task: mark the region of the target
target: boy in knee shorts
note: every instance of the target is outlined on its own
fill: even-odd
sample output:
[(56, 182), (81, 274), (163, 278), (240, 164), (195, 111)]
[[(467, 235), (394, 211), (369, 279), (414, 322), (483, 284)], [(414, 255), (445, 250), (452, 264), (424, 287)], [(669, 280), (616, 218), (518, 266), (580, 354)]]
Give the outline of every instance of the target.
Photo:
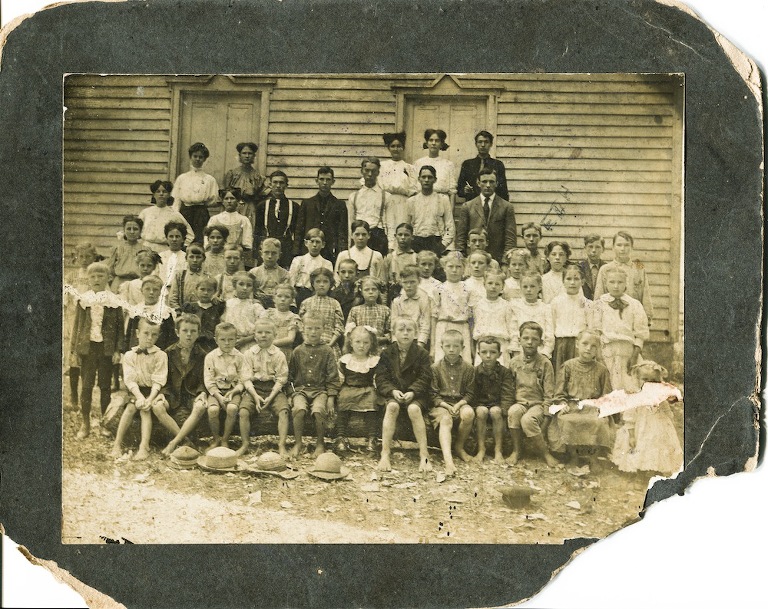
[(280, 348), (273, 345), (277, 329), (272, 321), (261, 319), (256, 321), (255, 330), (256, 344), (244, 353), (249, 378), (244, 382), (245, 390), (240, 403), (239, 415), (242, 444), (237, 454), (243, 454), (247, 451), (251, 417), (261, 412), (264, 408), (271, 407), (278, 417), (279, 450), (280, 456), (287, 457), (286, 444), (289, 406), (287, 398), (282, 391), (288, 380), (288, 365), (285, 355)]
[(420, 458), (419, 471), (431, 471), (432, 468), (428, 453), (424, 412), (428, 400), (432, 377), (429, 353), (415, 342), (417, 327), (416, 322), (408, 318), (399, 318), (394, 321), (393, 328), (394, 342), (383, 351), (376, 369), (375, 380), (379, 394), (386, 399), (386, 409), (383, 423), (381, 459), (377, 467), (380, 471), (391, 471), (390, 459), (391, 445), (395, 430), (397, 418), (401, 407), (406, 407), (419, 448)]
[[(205, 387), (203, 381), (203, 369), (206, 352), (197, 341), (200, 335), (201, 321), (197, 315), (184, 313), (177, 320), (175, 328), (180, 339), (166, 350), (168, 358), (168, 381), (162, 392), (163, 402), (157, 403), (153, 409), (159, 421), (175, 436), (161, 452), (168, 457), (192, 430), (205, 409)], [(199, 412), (197, 418), (184, 430), (187, 421), (191, 418), (194, 408)]]
[[(243, 384), (248, 378), (243, 354), (234, 347), (237, 341), (237, 331), (233, 323), (221, 322), (216, 327), (215, 338), (218, 347), (206, 355), (204, 365), (204, 382), (207, 393), (206, 403), (209, 423), (213, 437), (209, 448), (221, 445), (226, 446), (237, 419)], [(226, 413), (223, 435), (219, 435), (220, 427), (219, 416), (222, 408)]]
[(433, 407), (428, 411), (434, 427), (439, 429), (439, 440), (445, 464), (445, 474), (452, 477), (456, 472), (451, 452), (451, 436), (454, 420), (459, 420), (458, 434), (455, 447), (457, 455), (465, 462), (471, 460), (464, 447), (475, 418), (475, 412), (468, 402), (468, 395), (474, 381), (474, 368), (462, 359), (463, 337), (459, 331), (449, 330), (441, 337), (444, 356), (441, 361), (432, 366), (432, 383)]
[(528, 437), (536, 450), (545, 460), (548, 466), (554, 466), (559, 463), (550, 453), (543, 435), (550, 422), (549, 407), (553, 400), (555, 388), (553, 366), (547, 357), (539, 353), (538, 349), (542, 342), (543, 330), (539, 324), (528, 321), (520, 325), (520, 345), (523, 351), (511, 360), (510, 368), (515, 378), (515, 403), (508, 411), (508, 425), (512, 435), (513, 451), (506, 461), (514, 465), (519, 460), (522, 443), (523, 434)]
[(315, 421), (317, 441), (314, 456), (317, 457), (325, 451), (325, 431), (329, 415), (334, 411), (336, 397), (340, 388), (340, 381), (336, 358), (333, 349), (323, 342), (324, 323), (322, 318), (314, 316), (310, 313), (305, 316), (303, 322), (304, 326), (303, 330), (304, 342), (294, 350), (289, 367), (289, 380), (292, 386), (292, 409), (295, 443), (290, 455), (297, 458), (303, 450), (303, 430), (306, 413), (309, 409)]
[(478, 463), (482, 463), (486, 450), (485, 444), (488, 416), (491, 418), (494, 441), (494, 462), (499, 463), (503, 462), (502, 448), (504, 425), (504, 418), (514, 401), (515, 393), (514, 377), (510, 371), (499, 363), (501, 352), (501, 345), (498, 338), (487, 336), (477, 339), (477, 352), (482, 362), (474, 368), (474, 382), (468, 399), (475, 409), (478, 449), (475, 459)]

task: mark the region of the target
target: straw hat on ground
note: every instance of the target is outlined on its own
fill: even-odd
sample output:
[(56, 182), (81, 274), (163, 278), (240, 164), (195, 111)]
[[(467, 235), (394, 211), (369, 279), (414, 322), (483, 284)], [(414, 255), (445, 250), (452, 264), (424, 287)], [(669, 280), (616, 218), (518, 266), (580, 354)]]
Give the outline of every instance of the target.
[(529, 487), (519, 486), (509, 486), (497, 489), (501, 492), (504, 503), (509, 507), (515, 509), (526, 507), (530, 504), (530, 497), (535, 491)]
[(171, 453), (170, 457), (171, 464), (181, 469), (190, 469), (197, 466), (197, 461), (201, 454), (193, 448), (189, 446), (182, 446), (177, 448)]
[(258, 457), (255, 462), (251, 463), (247, 471), (250, 473), (277, 476), (286, 479), (291, 479), (297, 477), (299, 473), (289, 468), (284, 458), (277, 453), (273, 452), (265, 452)]
[(350, 473), (349, 468), (343, 466), (340, 458), (335, 453), (327, 452), (318, 456), (314, 466), (308, 470), (309, 474), (318, 478), (329, 481), (346, 478)]
[(232, 472), (247, 468), (244, 461), (238, 461), (237, 454), (235, 451), (226, 447), (217, 447), (208, 451), (205, 455), (201, 456), (197, 459), (197, 463), (200, 468), (206, 471), (219, 473), (222, 472)]

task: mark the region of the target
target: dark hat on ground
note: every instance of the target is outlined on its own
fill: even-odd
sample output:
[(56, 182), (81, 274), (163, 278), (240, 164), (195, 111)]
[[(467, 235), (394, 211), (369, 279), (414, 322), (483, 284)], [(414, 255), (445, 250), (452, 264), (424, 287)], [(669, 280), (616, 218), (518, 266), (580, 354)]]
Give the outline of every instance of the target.
[(182, 446), (177, 448), (171, 453), (170, 458), (171, 463), (182, 468), (189, 468), (197, 466), (197, 459), (201, 456), (199, 452), (193, 448), (188, 446)]
[(509, 507), (515, 509), (525, 507), (530, 504), (530, 497), (535, 491), (529, 487), (519, 486), (510, 486), (508, 487), (502, 487), (498, 489), (501, 492), (504, 503)]
[(289, 469), (285, 459), (275, 452), (265, 452), (258, 457), (255, 462), (251, 463), (248, 468), (248, 472), (258, 474), (278, 476), (288, 480), (294, 478), (300, 475), (296, 471)]
[(318, 456), (314, 466), (308, 470), (309, 474), (324, 480), (336, 480), (346, 478), (350, 472), (349, 468), (343, 466), (340, 458), (335, 453), (327, 452)]
[(233, 450), (226, 447), (217, 447), (208, 451), (197, 459), (198, 466), (206, 471), (215, 472), (233, 472), (245, 466), (244, 462), (238, 462), (237, 453)]

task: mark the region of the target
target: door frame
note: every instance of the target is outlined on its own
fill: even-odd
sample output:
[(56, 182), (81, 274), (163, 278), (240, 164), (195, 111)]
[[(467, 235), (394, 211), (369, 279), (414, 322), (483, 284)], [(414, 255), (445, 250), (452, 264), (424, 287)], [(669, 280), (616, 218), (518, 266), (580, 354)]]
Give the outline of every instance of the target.
[[(217, 75), (208, 76), (181, 76), (168, 78), (168, 82), (172, 96), (172, 108), (170, 133), (169, 172), (173, 172), (178, 165), (179, 157), (183, 152), (179, 150), (179, 145), (183, 106), (182, 101), (185, 93), (207, 93), (215, 94), (238, 93), (251, 93), (260, 98), (259, 134), (256, 142), (259, 148), (256, 157), (255, 166), (262, 175), (266, 169), (269, 120), (269, 103), (271, 91), (276, 87), (277, 78), (253, 76)], [(175, 176), (168, 175), (168, 179), (172, 181)]]

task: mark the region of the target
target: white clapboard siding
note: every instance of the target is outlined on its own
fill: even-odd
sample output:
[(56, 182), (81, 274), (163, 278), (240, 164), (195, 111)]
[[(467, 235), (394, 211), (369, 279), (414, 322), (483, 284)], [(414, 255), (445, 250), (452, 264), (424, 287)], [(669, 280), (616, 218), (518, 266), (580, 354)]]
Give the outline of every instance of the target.
[[(335, 195), (345, 198), (360, 185), (360, 160), (367, 156), (387, 156), (381, 137), (384, 132), (402, 130), (408, 96), (434, 94), (438, 100), (460, 95), (489, 98), (489, 127), (496, 136), (493, 154), (504, 162), (518, 226), (531, 221), (545, 225), (542, 245), (559, 238), (572, 245), (574, 259), (583, 258), (583, 235), (595, 232), (606, 238), (605, 260), (611, 259), (610, 238), (617, 230), (628, 230), (635, 238), (634, 257), (646, 266), (655, 308), (652, 341), (667, 341), (678, 332), (680, 292), (676, 283), (679, 262), (673, 253), (679, 251), (682, 156), (682, 79), (676, 76), (611, 74), (478, 74), (454, 76), (386, 74), (340, 75), (263, 75), (268, 91), (262, 94), (261, 121), (267, 121), (261, 137), (260, 170), (267, 173), (281, 168), (290, 176), (288, 195), (297, 201), (316, 193), (316, 169), (326, 164), (336, 171)], [(90, 240), (105, 254), (114, 243), (123, 214), (139, 212), (150, 200), (148, 185), (156, 179), (173, 179), (183, 105), (178, 90), (206, 91), (220, 95), (239, 90), (236, 79), (188, 79), (158, 76), (114, 76), (81, 75), (68, 77), (65, 83), (64, 162), (64, 246), (67, 251), (79, 240)]]

